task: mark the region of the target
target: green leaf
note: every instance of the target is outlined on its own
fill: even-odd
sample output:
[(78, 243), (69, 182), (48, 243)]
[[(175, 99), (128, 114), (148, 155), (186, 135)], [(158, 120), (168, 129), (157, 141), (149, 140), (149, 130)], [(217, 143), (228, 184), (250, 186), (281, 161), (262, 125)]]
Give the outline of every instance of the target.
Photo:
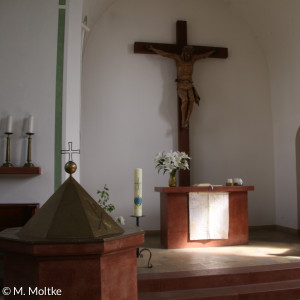
[(111, 213), (114, 209), (115, 211), (115, 207), (114, 205), (110, 203), (110, 204), (108, 203), (110, 199), (109, 200), (110, 196), (109, 193), (109, 189), (105, 183), (103, 190), (97, 190), (97, 194), (100, 194), (100, 199), (98, 201), (99, 205), (106, 211), (110, 212)]

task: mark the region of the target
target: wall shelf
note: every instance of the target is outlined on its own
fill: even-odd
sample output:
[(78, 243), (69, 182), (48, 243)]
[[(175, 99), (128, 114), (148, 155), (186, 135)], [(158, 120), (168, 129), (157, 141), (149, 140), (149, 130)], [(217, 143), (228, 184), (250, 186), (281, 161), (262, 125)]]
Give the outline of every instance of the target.
[(41, 168), (39, 167), (0, 167), (0, 175), (4, 174), (7, 175), (40, 175), (41, 173)]

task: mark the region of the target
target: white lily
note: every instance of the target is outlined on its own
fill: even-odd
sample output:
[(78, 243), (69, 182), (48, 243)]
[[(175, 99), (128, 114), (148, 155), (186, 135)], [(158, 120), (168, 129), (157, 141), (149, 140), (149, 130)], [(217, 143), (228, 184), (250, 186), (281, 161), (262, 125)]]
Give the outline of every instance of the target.
[(184, 152), (182, 152), (170, 150), (171, 151), (167, 153), (161, 152), (157, 154), (154, 160), (156, 164), (156, 168), (158, 169), (158, 173), (161, 169), (165, 172), (175, 172), (180, 169), (184, 170), (189, 169), (189, 168), (188, 160), (192, 159)]

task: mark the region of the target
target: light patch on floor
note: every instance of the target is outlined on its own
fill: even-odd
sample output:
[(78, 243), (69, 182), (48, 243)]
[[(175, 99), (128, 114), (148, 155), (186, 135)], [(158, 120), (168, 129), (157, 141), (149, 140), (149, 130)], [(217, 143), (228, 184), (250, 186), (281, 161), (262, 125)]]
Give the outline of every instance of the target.
[(300, 237), (288, 233), (284, 233), (272, 230), (258, 230), (250, 233), (249, 244), (247, 245), (219, 247), (210, 247), (183, 249), (162, 249), (160, 245), (159, 236), (145, 236), (145, 244), (140, 248), (149, 248), (152, 254), (151, 263), (154, 266), (151, 268), (147, 268), (149, 255), (145, 250), (142, 257), (138, 258), (138, 273), (152, 273), (197, 270), (223, 268), (228, 268), (252, 266), (296, 262), (300, 262)]

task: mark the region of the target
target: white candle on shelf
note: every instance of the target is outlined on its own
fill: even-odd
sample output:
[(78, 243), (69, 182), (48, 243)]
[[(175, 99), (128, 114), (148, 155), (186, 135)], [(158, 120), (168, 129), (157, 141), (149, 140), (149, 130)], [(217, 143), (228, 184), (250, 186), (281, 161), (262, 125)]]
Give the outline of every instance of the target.
[(34, 119), (34, 118), (31, 114), (28, 119), (28, 128), (26, 133), (32, 133), (30, 134), (34, 133), (33, 129)]
[(7, 122), (6, 133), (12, 133), (12, 117), (10, 114), (7, 118)]
[(137, 167), (134, 171), (134, 216), (142, 216), (142, 169), (138, 168)]

